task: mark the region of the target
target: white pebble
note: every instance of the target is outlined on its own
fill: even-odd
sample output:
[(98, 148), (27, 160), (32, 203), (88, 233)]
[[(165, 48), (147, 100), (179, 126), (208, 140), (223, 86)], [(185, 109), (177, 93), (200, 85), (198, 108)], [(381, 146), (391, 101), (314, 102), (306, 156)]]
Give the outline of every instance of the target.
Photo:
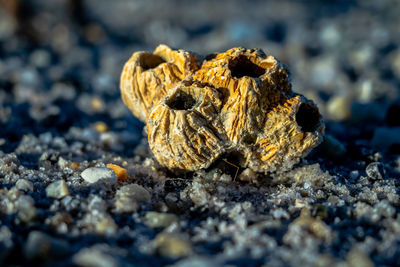
[(85, 170), (81, 173), (81, 176), (86, 182), (91, 183), (95, 183), (101, 180), (102, 180), (107, 183), (114, 184), (117, 182), (117, 176), (115, 172), (111, 169), (103, 167), (93, 167)]
[(66, 183), (64, 180), (60, 180), (52, 183), (46, 188), (46, 195), (49, 197), (60, 199), (68, 195), (69, 193), (69, 191)]

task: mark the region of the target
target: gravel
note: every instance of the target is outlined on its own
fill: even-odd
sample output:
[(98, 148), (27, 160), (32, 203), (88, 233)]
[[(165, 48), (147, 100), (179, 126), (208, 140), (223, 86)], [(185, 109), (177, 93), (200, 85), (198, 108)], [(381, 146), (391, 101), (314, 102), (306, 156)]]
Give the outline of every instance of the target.
[(117, 181), (117, 176), (114, 171), (108, 168), (96, 167), (92, 167), (94, 168), (89, 168), (84, 170), (81, 174), (81, 177), (87, 182), (91, 184), (91, 183), (95, 183), (99, 181), (103, 181), (103, 182), (111, 184), (115, 184)]
[[(0, 2), (0, 266), (40, 265), (63, 266), (150, 266), (400, 266), (400, 145), (399, 138), (400, 40), (398, 32), (400, 6), (397, 0), (377, 1), (307, 1), (203, 1), (189, 2), (173, 0), (163, 1), (148, 0), (128, 1), (87, 0), (82, 1), (18, 0)], [(265, 175), (220, 162), (207, 169), (191, 173), (172, 173), (160, 166), (149, 151), (145, 125), (134, 118), (123, 104), (119, 92), (119, 77), (123, 64), (135, 50), (151, 50), (161, 42), (205, 54), (237, 46), (258, 47), (282, 61), (292, 73), (293, 90), (313, 100), (323, 114), (326, 125), (325, 141), (297, 165), (285, 173)], [(126, 178), (119, 180), (109, 164), (114, 164), (126, 170)]]
[(69, 193), (69, 191), (66, 183), (64, 180), (60, 180), (50, 184), (46, 189), (46, 193), (47, 197), (50, 197), (60, 199), (68, 195)]

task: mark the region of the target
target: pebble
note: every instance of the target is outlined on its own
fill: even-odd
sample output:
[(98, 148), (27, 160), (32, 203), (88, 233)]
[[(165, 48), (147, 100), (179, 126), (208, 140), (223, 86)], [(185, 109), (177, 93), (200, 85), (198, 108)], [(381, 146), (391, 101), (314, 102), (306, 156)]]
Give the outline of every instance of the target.
[(162, 232), (156, 236), (155, 241), (155, 246), (159, 254), (164, 257), (173, 258), (179, 258), (187, 256), (192, 254), (192, 246), (189, 240), (183, 236), (178, 234), (166, 233)]
[(104, 132), (108, 132), (109, 130), (109, 129), (108, 125), (103, 122), (100, 121), (96, 123), (95, 126), (96, 131), (103, 133)]
[(24, 247), (24, 254), (27, 259), (32, 260), (47, 260), (51, 258), (59, 258), (69, 254), (69, 245), (67, 241), (59, 239), (54, 238), (42, 232), (38, 231), (31, 231), (28, 236), (27, 240)]
[(60, 169), (66, 169), (64, 168), (68, 167), (68, 161), (63, 158), (64, 157), (59, 157), (57, 164)]
[(351, 99), (345, 96), (337, 95), (339, 96), (335, 96), (331, 99), (329, 101), (327, 104), (327, 111), (329, 115), (330, 118), (336, 121), (343, 121), (349, 119), (351, 116)]
[(122, 187), (117, 191), (116, 196), (116, 200), (115, 207), (117, 212), (133, 212), (137, 211), (138, 207), (138, 203), (143, 202), (147, 202), (151, 200), (151, 196), (149, 192), (143, 187), (137, 184), (130, 184)]
[(214, 267), (221, 266), (221, 265), (209, 258), (204, 256), (196, 256), (181, 260), (172, 266), (176, 267)]
[(111, 169), (103, 167), (94, 167), (86, 169), (81, 173), (81, 177), (87, 182), (90, 183), (95, 183), (101, 180), (102, 180), (107, 183), (111, 184), (115, 184), (116, 183), (118, 178), (117, 177), (116, 173)]
[(95, 227), (96, 227), (96, 232), (99, 234), (104, 235), (108, 235), (115, 234), (118, 229), (118, 227), (112, 218), (108, 216), (106, 216), (106, 217), (98, 222)]
[(60, 199), (70, 194), (66, 183), (65, 180), (58, 180), (60, 181), (56, 181), (47, 186), (46, 191), (47, 198), (48, 197), (59, 199)]
[(364, 253), (358, 249), (354, 248), (347, 254), (347, 255), (346, 259), (350, 266), (355, 266), (353, 267), (360, 266), (367, 267), (371, 267), (375, 266), (374, 264), (368, 256)]
[(179, 221), (177, 216), (173, 214), (166, 213), (152, 212), (147, 212), (145, 217), (146, 223), (149, 227), (156, 228), (162, 228), (167, 227), (173, 223), (177, 223)]
[(247, 168), (238, 176), (239, 180), (249, 182), (255, 181), (257, 178), (257, 174), (249, 168)]
[(378, 180), (383, 179), (385, 176), (385, 170), (383, 164), (379, 162), (371, 162), (366, 168), (366, 172), (369, 178), (370, 177), (371, 179)]
[(20, 195), (15, 203), (16, 208), (17, 206), (18, 211), (17, 218), (21, 221), (27, 224), (33, 221), (36, 217), (38, 213), (37, 209), (34, 205), (34, 200), (31, 196), (25, 195)]
[(359, 177), (359, 171), (358, 170), (354, 170), (352, 171), (351, 171), (349, 176), (351, 180), (352, 179), (355, 179)]
[(0, 227), (0, 262), (1, 264), (8, 255), (9, 255), (11, 251), (14, 246), (13, 238), (13, 234), (7, 226), (4, 225)]
[(73, 261), (76, 265), (81, 266), (88, 266), (109, 267), (115, 267), (120, 266), (117, 260), (113, 256), (108, 254), (110, 250), (109, 246), (103, 245), (98, 245), (88, 248), (83, 248), (77, 253), (73, 257)]
[(115, 164), (110, 163), (106, 165), (108, 166), (107, 167), (113, 170), (116, 174), (118, 178), (118, 181), (126, 181), (128, 177), (126, 169), (119, 166)]
[(31, 191), (33, 191), (33, 184), (29, 181), (25, 179), (19, 179), (16, 183), (16, 185), (15, 185), (18, 190), (26, 192)]

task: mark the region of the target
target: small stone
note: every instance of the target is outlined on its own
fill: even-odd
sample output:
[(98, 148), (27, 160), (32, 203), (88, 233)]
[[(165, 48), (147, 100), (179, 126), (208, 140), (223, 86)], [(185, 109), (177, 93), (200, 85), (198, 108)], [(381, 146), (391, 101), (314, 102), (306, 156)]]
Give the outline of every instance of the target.
[(56, 199), (60, 199), (68, 195), (69, 193), (69, 191), (66, 183), (65, 180), (61, 180), (51, 183), (46, 189), (46, 193), (47, 197), (56, 198)]
[(57, 164), (60, 169), (66, 169), (64, 168), (68, 167), (68, 161), (61, 157), (59, 157)]
[(358, 170), (354, 170), (352, 171), (351, 171), (349, 176), (351, 180), (352, 179), (355, 179), (359, 177), (359, 171)]
[(68, 226), (73, 222), (73, 218), (72, 217), (69, 213), (65, 212), (60, 212), (62, 213), (57, 213), (53, 216), (50, 218), (46, 219), (46, 223), (53, 227), (56, 230), (60, 233), (67, 233), (68, 229)]
[(205, 256), (195, 256), (189, 258), (181, 260), (172, 266), (176, 267), (216, 267), (222, 265)]
[(27, 224), (33, 221), (37, 215), (39, 213), (34, 205), (34, 200), (31, 196), (25, 195), (21, 195), (15, 203), (16, 208), (17, 206), (18, 212), (17, 216), (19, 220)]
[(331, 119), (338, 121), (348, 120), (351, 116), (351, 101), (348, 97), (339, 95), (340, 96), (335, 96), (331, 99), (329, 101), (327, 104), (327, 111)]
[(332, 232), (329, 226), (327, 225), (321, 220), (320, 219), (311, 217), (306, 215), (307, 216), (302, 216), (296, 219), (289, 227), (289, 228), (292, 226), (296, 226), (306, 230), (314, 236), (324, 241), (329, 243), (332, 239)]
[(96, 132), (97, 131), (102, 133), (104, 132), (108, 132), (109, 130), (108, 125), (103, 122), (97, 122), (95, 125)]
[(353, 248), (347, 255), (346, 259), (350, 266), (355, 267), (360, 266), (367, 267), (371, 267), (375, 266), (373, 262), (371, 260), (366, 254), (359, 250), (360, 249)]
[(116, 174), (118, 178), (118, 181), (126, 181), (128, 176), (127, 175), (127, 171), (126, 169), (119, 166), (115, 164), (110, 163), (106, 165), (108, 166), (107, 167), (113, 170)]
[(91, 100), (90, 104), (92, 109), (95, 111), (99, 112), (104, 110), (105, 104), (103, 100), (101, 98), (97, 97), (93, 97)]
[(255, 181), (257, 179), (257, 175), (254, 171), (249, 168), (247, 168), (238, 176), (239, 180), (249, 182)]
[(173, 214), (166, 213), (152, 212), (147, 212), (145, 217), (146, 223), (149, 227), (156, 228), (163, 227), (161, 228), (167, 227), (173, 223), (177, 223), (179, 221), (177, 216)]
[(383, 164), (379, 162), (371, 162), (366, 168), (366, 172), (369, 178), (374, 179), (374, 180), (383, 179), (385, 176), (385, 170)]
[(109, 267), (115, 267), (120, 266), (117, 260), (113, 256), (109, 254), (110, 250), (110, 247), (103, 245), (96, 245), (89, 248), (82, 248), (78, 253), (73, 256), (73, 262), (80, 266), (88, 266)]
[(173, 258), (179, 258), (187, 256), (192, 253), (192, 246), (189, 240), (182, 235), (167, 233), (161, 233), (156, 236), (155, 241), (155, 246), (159, 254), (164, 257)]
[(102, 180), (107, 183), (111, 184), (115, 184), (116, 183), (118, 179), (116, 174), (112, 169), (101, 167), (93, 167), (91, 168), (85, 169), (81, 174), (81, 176), (86, 182), (91, 183), (95, 183), (101, 180)]
[(139, 185), (135, 184), (130, 184), (125, 186), (124, 186), (119, 189), (116, 194), (116, 201), (115, 205), (117, 213), (118, 212), (135, 212), (138, 208), (138, 203), (143, 202), (147, 202), (151, 200), (151, 196), (150, 194), (146, 189)]
[(29, 233), (24, 249), (24, 253), (25, 257), (29, 260), (41, 260), (43, 261), (52, 258), (58, 258), (69, 254), (69, 245), (66, 241), (59, 239), (54, 238), (46, 234), (39, 231), (33, 231)]
[(15, 185), (18, 190), (26, 192), (29, 191), (33, 191), (33, 184), (29, 181), (25, 179), (19, 179), (16, 183), (16, 185)]
[(111, 217), (108, 216), (103, 219), (99, 221), (96, 225), (96, 232), (99, 234), (104, 235), (108, 235), (113, 234), (117, 231), (118, 227), (114, 221)]
[(30, 63), (31, 63), (37, 67), (42, 68), (42, 67), (46, 67), (50, 64), (51, 60), (51, 57), (49, 53), (45, 50), (36, 50), (32, 52), (29, 59), (30, 59)]
[(3, 263), (12, 250), (12, 249), (14, 246), (13, 238), (13, 234), (7, 226), (4, 225), (0, 227), (0, 264)]
[(74, 170), (77, 170), (79, 168), (80, 164), (77, 162), (73, 162), (70, 164), (70, 168)]

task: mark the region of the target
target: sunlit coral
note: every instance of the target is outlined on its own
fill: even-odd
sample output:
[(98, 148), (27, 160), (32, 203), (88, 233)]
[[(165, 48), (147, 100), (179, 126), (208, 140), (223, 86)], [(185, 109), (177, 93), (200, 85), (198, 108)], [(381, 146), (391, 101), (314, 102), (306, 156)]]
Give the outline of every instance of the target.
[[(137, 117), (147, 121), (148, 137), (150, 148), (160, 164), (172, 170), (196, 170), (208, 167), (217, 160), (227, 158), (234, 159), (235, 164), (260, 172), (280, 172), (290, 168), (322, 141), (324, 126), (320, 115), (316, 106), (302, 96), (292, 92), (287, 69), (272, 56), (268, 56), (258, 49), (234, 48), (206, 59), (200, 67), (196, 64), (197, 60), (193, 54), (179, 50), (179, 55), (186, 60), (176, 61), (173, 66), (158, 66), (152, 68), (146, 77), (141, 66), (128, 70), (129, 60), (121, 77), (121, 88), (124, 101)], [(131, 80), (127, 81), (126, 72), (136, 79), (134, 85), (141, 90), (130, 90)], [(135, 56), (145, 55), (145, 51), (134, 54), (130, 61), (141, 62)], [(167, 72), (166, 69), (174, 70), (180, 66), (180, 72)], [(164, 46), (160, 46), (170, 53), (177, 53)], [(126, 91), (136, 93), (130, 98)], [(170, 58), (177, 58), (176, 54)]]

